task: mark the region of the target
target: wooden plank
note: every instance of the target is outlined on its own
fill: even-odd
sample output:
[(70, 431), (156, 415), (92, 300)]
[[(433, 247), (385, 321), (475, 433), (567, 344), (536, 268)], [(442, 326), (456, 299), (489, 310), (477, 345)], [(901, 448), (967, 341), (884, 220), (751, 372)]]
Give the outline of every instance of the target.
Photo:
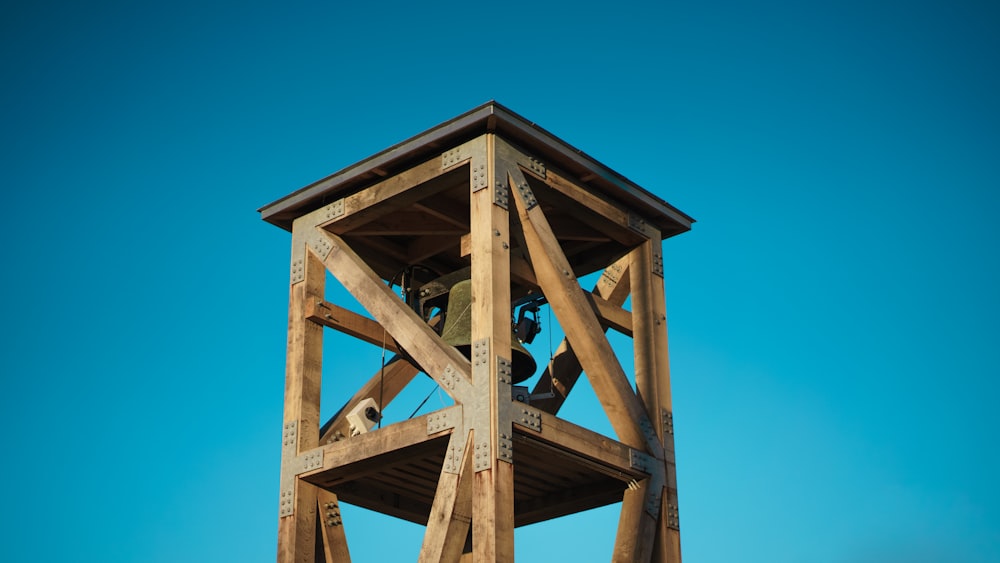
[[(473, 438), (475, 446), (489, 452), (489, 467), (473, 473), (473, 557), (477, 563), (512, 562), (514, 558), (513, 466), (499, 459), (499, 434), (504, 432), (508, 439), (512, 432), (509, 419), (504, 420), (505, 428), (501, 426), (500, 407), (508, 408), (510, 401), (510, 385), (500, 386), (497, 357), (511, 360), (510, 299), (510, 225), (508, 210), (494, 203), (498, 183), (507, 181), (503, 171), (497, 169), (494, 152), (495, 135), (487, 134), (486, 154), (474, 154), (470, 167), (475, 171), (482, 164), (486, 165), (487, 187), (470, 194), (470, 234), (473, 300), (472, 305), (472, 342), (489, 341), (488, 367), (475, 373), (474, 386), (482, 416), (473, 421)], [(476, 186), (476, 178), (470, 178), (470, 184)]]
[(367, 317), (358, 314), (321, 299), (307, 301), (306, 316), (308, 320), (333, 329), (377, 346), (383, 346), (388, 350), (396, 354), (401, 352), (391, 337), (387, 334), (379, 323)]
[[(392, 291), (360, 258), (340, 237), (320, 230), (330, 243), (331, 249), (324, 262), (327, 268), (342, 284), (392, 336), (401, 347), (454, 399), (460, 402), (471, 393), (471, 364), (458, 350), (444, 342), (438, 334), (401, 300)], [(450, 380), (445, 376), (449, 366), (456, 376)]]
[(288, 473), (293, 457), (318, 445), (320, 392), (321, 386), (323, 327), (306, 319), (306, 303), (323, 298), (325, 283), (325, 271), (318, 257), (304, 247), (301, 224), (297, 222), (293, 228), (293, 256), (303, 251), (303, 280), (291, 284), (290, 290), (285, 391), (283, 420), (285, 428), (294, 427), (294, 440), (284, 437), (292, 435), (287, 432), (282, 433), (285, 443), (282, 449), (282, 466), (281, 493), (283, 500), (288, 500), (285, 495), (292, 494), (292, 513), (279, 518), (277, 559), (279, 563), (289, 563), (314, 560), (315, 555), (316, 511), (316, 489)]
[(383, 412), (385, 408), (413, 379), (420, 371), (405, 359), (395, 358), (386, 365), (384, 369), (377, 372), (355, 394), (322, 428), (320, 443), (326, 444), (341, 438), (349, 436), (349, 424), (346, 418), (347, 414), (361, 401), (367, 398), (372, 398)]
[(419, 557), (419, 562), (457, 562), (461, 557), (470, 528), (472, 513), (472, 458), (473, 446), (470, 433), (452, 433), (451, 441), (463, 441), (464, 455), (458, 472), (441, 471)]
[[(557, 241), (549, 228), (543, 212), (537, 205), (529, 209), (521, 190), (512, 189), (535, 274), (550, 305), (555, 313), (615, 431), (621, 441), (632, 447), (644, 450), (648, 449), (655, 454), (663, 451), (659, 443), (649, 443), (639, 425), (648, 419), (609, 343), (605, 337), (599, 321), (585, 298)], [(526, 182), (518, 167), (507, 168), (512, 186), (520, 185)]]
[(334, 493), (320, 489), (317, 489), (317, 496), (320, 526), (325, 563), (347, 563), (351, 561), (338, 498)]
[[(552, 392), (553, 397), (532, 400), (532, 405), (548, 413), (557, 414), (582, 372), (578, 359), (565, 338), (557, 348), (551, 361), (537, 382), (533, 390), (532, 395), (542, 395)], [(625, 302), (630, 292), (628, 268), (629, 260), (627, 256), (607, 267), (595, 286), (594, 293), (601, 296), (609, 305), (619, 306)]]

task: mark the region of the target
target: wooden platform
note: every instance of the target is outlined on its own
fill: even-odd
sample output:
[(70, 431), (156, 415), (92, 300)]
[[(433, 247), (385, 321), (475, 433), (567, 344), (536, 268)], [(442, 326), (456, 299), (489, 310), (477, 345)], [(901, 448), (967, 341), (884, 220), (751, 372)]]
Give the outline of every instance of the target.
[[(614, 440), (532, 408), (541, 429), (537, 431), (515, 421), (513, 444), (514, 488), (514, 526), (521, 526), (618, 502), (631, 483), (649, 476), (635, 466), (637, 453)], [(342, 501), (423, 525), (427, 524), (448, 447), (451, 430), (427, 434), (428, 419), (436, 415), (432, 413), (323, 447), (326, 468), (303, 474), (303, 479), (337, 495)]]

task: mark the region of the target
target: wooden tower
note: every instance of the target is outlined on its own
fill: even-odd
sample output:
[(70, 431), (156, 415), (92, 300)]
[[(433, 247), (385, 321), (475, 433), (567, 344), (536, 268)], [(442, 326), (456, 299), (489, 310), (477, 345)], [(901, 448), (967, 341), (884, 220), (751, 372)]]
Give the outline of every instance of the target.
[[(348, 542), (338, 505), (342, 501), (426, 525), (419, 561), (513, 561), (514, 528), (616, 502), (623, 503), (614, 548), (614, 561), (680, 562), (679, 532), (661, 240), (691, 229), (692, 218), (496, 102), (492, 101), (261, 208), (262, 219), (292, 232), (289, 321), (279, 508), (278, 562), (349, 562)], [(319, 419), (324, 329), (337, 330), (398, 354), (329, 421)], [(566, 335), (525, 402), (512, 399), (512, 377), (512, 316), (518, 305), (546, 301)], [(421, 371), (434, 380), (455, 405), (397, 423), (369, 429), (357, 416), (385, 406)], [(472, 279), (471, 332), (467, 355), (440, 336), (440, 310), (431, 306), (461, 279)], [(587, 377), (615, 433), (615, 440), (558, 417), (559, 410), (582, 373)], [(325, 283), (329, 271), (371, 315), (360, 315), (326, 301)], [(626, 373), (604, 333), (610, 329), (630, 336), (634, 344), (634, 374)], [(582, 288), (577, 278), (603, 270), (594, 289)], [(386, 280), (393, 280), (407, 292), (402, 299)], [(622, 306), (631, 295), (631, 312)]]

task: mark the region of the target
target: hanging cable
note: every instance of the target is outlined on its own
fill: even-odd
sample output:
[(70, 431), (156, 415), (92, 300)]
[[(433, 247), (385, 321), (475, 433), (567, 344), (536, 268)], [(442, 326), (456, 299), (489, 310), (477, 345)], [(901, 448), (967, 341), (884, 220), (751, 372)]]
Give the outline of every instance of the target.
[(430, 392), (417, 407), (410, 415), (407, 419), (412, 419), (426, 403), (436, 390), (438, 390), (438, 386), (433, 387)]

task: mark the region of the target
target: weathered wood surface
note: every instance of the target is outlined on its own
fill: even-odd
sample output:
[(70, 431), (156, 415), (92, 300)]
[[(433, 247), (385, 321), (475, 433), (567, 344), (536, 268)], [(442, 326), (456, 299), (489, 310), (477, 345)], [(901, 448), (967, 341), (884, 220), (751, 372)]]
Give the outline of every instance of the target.
[[(277, 560), (281, 563), (311, 562), (315, 556), (316, 504), (316, 489), (311, 485), (288, 475), (291, 458), (318, 445), (323, 327), (306, 319), (307, 303), (323, 297), (325, 286), (325, 270), (321, 262), (310, 250), (304, 250), (303, 280), (290, 285), (287, 352), (283, 422), (285, 426), (294, 425), (296, 429), (294, 444), (283, 444), (282, 475), (282, 495), (292, 493), (293, 499), (281, 498), (293, 502), (293, 513), (279, 518)], [(304, 245), (302, 238), (293, 233), (293, 256), (299, 252), (295, 245)], [(285, 490), (284, 483), (289, 479), (293, 482), (291, 491)]]

